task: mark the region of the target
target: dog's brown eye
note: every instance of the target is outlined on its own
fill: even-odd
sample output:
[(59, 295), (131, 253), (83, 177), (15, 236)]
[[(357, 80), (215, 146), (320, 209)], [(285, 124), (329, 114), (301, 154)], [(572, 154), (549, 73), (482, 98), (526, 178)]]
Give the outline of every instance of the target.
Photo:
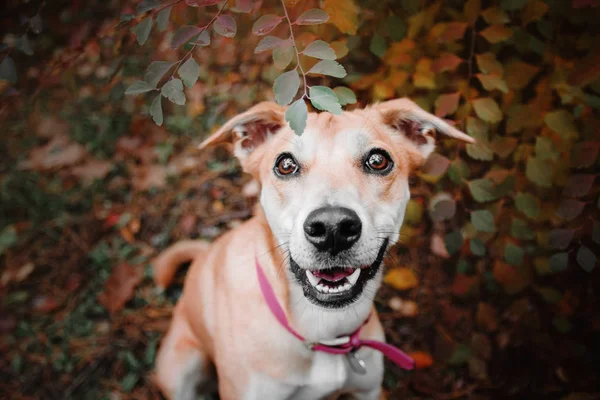
[(366, 168), (373, 172), (383, 173), (389, 171), (392, 165), (392, 162), (388, 154), (383, 150), (378, 149), (371, 151), (367, 157), (365, 163)]
[(277, 175), (282, 176), (286, 176), (298, 173), (299, 168), (297, 163), (295, 159), (291, 155), (287, 154), (283, 154), (277, 159), (276, 164), (274, 169)]

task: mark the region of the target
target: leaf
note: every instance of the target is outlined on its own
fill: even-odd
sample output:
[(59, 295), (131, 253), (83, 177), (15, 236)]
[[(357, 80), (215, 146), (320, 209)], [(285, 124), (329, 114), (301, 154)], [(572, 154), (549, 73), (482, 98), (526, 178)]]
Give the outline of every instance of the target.
[(322, 60), (313, 66), (308, 72), (314, 74), (320, 74), (327, 75), (339, 78), (343, 78), (347, 75), (346, 71), (343, 66), (336, 61), (328, 60)]
[(338, 99), (336, 95), (330, 88), (323, 86), (311, 86), (309, 94), (310, 96), (310, 100), (314, 107), (320, 110), (330, 111), (330, 113), (338, 115), (342, 113), (341, 106)]
[(185, 0), (186, 4), (191, 7), (203, 7), (213, 5), (215, 5), (220, 3), (224, 0)]
[(448, 361), (449, 364), (454, 365), (460, 365), (465, 364), (468, 362), (472, 355), (471, 349), (467, 345), (463, 344), (458, 344), (455, 349)]
[(504, 252), (504, 259), (507, 264), (515, 266), (519, 266), (523, 263), (524, 253), (523, 249), (520, 247), (509, 242), (505, 247)]
[(490, 146), (494, 153), (498, 154), (502, 158), (506, 158), (515, 151), (519, 143), (518, 139), (514, 138), (508, 137), (495, 136)]
[(169, 21), (172, 8), (173, 7), (166, 7), (158, 13), (157, 18), (157, 29), (161, 32), (165, 30), (168, 26)]
[(392, 269), (386, 274), (384, 278), (384, 282), (389, 285), (398, 290), (407, 290), (418, 286), (419, 282), (418, 278), (411, 269), (403, 267), (397, 267)]
[(355, 35), (357, 33), (358, 23), (358, 17), (361, 10), (360, 9), (355, 0), (325, 0), (323, 6), (324, 10), (330, 17), (329, 22), (335, 26), (343, 33), (351, 35)]
[(452, 42), (463, 39), (468, 24), (463, 22), (451, 22), (446, 24), (446, 28), (442, 36), (442, 40), (446, 42)]
[(571, 139), (577, 137), (578, 135), (577, 129), (574, 122), (574, 118), (572, 114), (565, 110), (559, 110), (550, 112), (545, 115), (544, 120), (547, 126), (555, 132), (559, 134), (563, 139)]
[(156, 61), (151, 63), (146, 72), (144, 76), (144, 80), (150, 85), (154, 88), (156, 88), (158, 84), (163, 77), (168, 71), (172, 67), (177, 63), (165, 61)]
[(575, 199), (569, 198), (564, 198), (559, 205), (556, 214), (565, 220), (570, 221), (579, 216), (585, 207), (585, 203)]
[(157, 0), (142, 0), (138, 5), (136, 9), (137, 9), (138, 14), (141, 14), (151, 10), (159, 6), (161, 1)]
[(414, 351), (409, 353), (408, 352), (408, 356), (414, 360), (415, 364), (415, 369), (424, 369), (429, 367), (433, 365), (434, 363), (432, 356), (428, 353), (420, 351)]
[(197, 81), (199, 77), (200, 70), (199, 66), (193, 57), (191, 57), (179, 68), (178, 73), (182, 80), (186, 87), (192, 87)]
[(375, 55), (380, 58), (383, 58), (387, 50), (387, 44), (384, 38), (376, 32), (372, 37), (370, 44), (369, 50)]
[(142, 275), (132, 266), (128, 264), (123, 263), (115, 266), (110, 276), (106, 282), (103, 292), (98, 297), (98, 302), (104, 306), (112, 314), (122, 309), (125, 305), (134, 295), (135, 289), (142, 279)]
[(477, 55), (476, 56), (477, 64), (479, 69), (486, 74), (497, 74), (502, 76), (504, 72), (504, 69), (501, 63), (497, 61), (495, 54), (489, 52)]
[(132, 31), (136, 36), (137, 43), (141, 46), (145, 44), (150, 34), (152, 28), (153, 22), (153, 18), (151, 17), (145, 19), (134, 27)]
[(508, 11), (509, 10), (511, 11), (518, 10), (524, 7), (524, 6), (527, 2), (527, 0), (501, 0), (500, 5), (503, 9)]
[(15, 84), (17, 81), (17, 72), (15, 64), (12, 58), (6, 55), (3, 60), (0, 64), (0, 80), (4, 80), (10, 83)]
[(161, 90), (161, 94), (172, 102), (179, 105), (184, 105), (186, 101), (185, 95), (183, 91), (183, 82), (179, 79), (175, 78), (170, 80), (164, 84)]
[(473, 106), (478, 117), (487, 122), (494, 123), (500, 122), (503, 118), (503, 114), (498, 105), (492, 98), (486, 97), (488, 98), (480, 98), (473, 101)]
[(517, 218), (513, 218), (510, 231), (511, 236), (517, 239), (524, 240), (532, 240), (536, 237), (535, 233), (526, 222), (522, 220)]
[(357, 100), (356, 96), (352, 90), (346, 87), (342, 86), (339, 86), (333, 89), (333, 90), (337, 97), (339, 102), (342, 106), (350, 104), (354, 104), (358, 101)]
[(150, 108), (150, 116), (151, 114), (153, 121), (157, 124), (155, 125), (161, 126), (163, 123), (163, 117), (162, 106), (161, 99), (162, 101), (162, 96), (160, 93), (153, 101)]
[(495, 25), (492, 25), (481, 31), (480, 34), (489, 42), (493, 44), (499, 43), (508, 39), (512, 37), (514, 33), (512, 29), (504, 25), (499, 24)]
[(591, 166), (596, 162), (600, 148), (600, 143), (590, 142), (592, 141), (588, 141), (575, 144), (572, 150), (571, 165), (576, 168), (587, 168)]
[(491, 25), (498, 24), (505, 24), (510, 22), (509, 18), (505, 11), (500, 8), (496, 6), (492, 6), (482, 12), (482, 16), (487, 23)]
[(465, 179), (469, 178), (470, 174), (470, 170), (468, 164), (463, 160), (458, 158), (453, 161), (449, 167), (448, 171), (448, 175), (452, 182), (459, 184)]
[(479, 80), (484, 88), (489, 91), (495, 90), (499, 90), (504, 93), (508, 93), (509, 89), (505, 81), (499, 76), (495, 74), (489, 75), (480, 74), (476, 74), (476, 76)]
[(239, 11), (243, 13), (250, 13), (252, 10), (252, 0), (236, 0), (235, 3), (235, 8)]
[(275, 66), (278, 70), (283, 70), (287, 67), (294, 57), (295, 51), (293, 47), (279, 47), (274, 49), (273, 54), (273, 58)]
[(388, 34), (393, 41), (401, 41), (405, 37), (407, 30), (406, 24), (404, 23), (403, 19), (395, 15), (391, 15), (385, 19), (385, 27)]
[(447, 250), (450, 255), (456, 254), (461, 248), (463, 243), (463, 237), (460, 231), (456, 230), (458, 231), (453, 231), (445, 235), (444, 240)]
[(506, 73), (506, 81), (509, 88), (516, 89), (520, 90), (524, 88), (540, 70), (539, 67), (528, 64), (521, 61), (516, 60), (511, 63), (507, 66)]
[(549, 261), (549, 267), (552, 272), (558, 272), (562, 271), (566, 269), (568, 265), (568, 257), (569, 259), (568, 253), (564, 252), (563, 253), (559, 253), (555, 254), (549, 258), (548, 263)]
[(6, 249), (10, 248), (16, 244), (18, 240), (17, 231), (13, 225), (9, 225), (4, 227), (0, 233), (0, 257)]
[(308, 116), (308, 110), (304, 99), (300, 98), (291, 104), (287, 109), (285, 113), (285, 119), (289, 124), (291, 129), (298, 135), (302, 135), (306, 127), (307, 120)]
[(495, 187), (492, 181), (488, 179), (477, 179), (469, 182), (468, 185), (472, 195), (474, 199), (478, 202), (485, 202), (495, 200), (497, 197), (495, 191)]
[(590, 272), (595, 269), (595, 266), (597, 259), (596, 255), (586, 246), (581, 246), (577, 253), (577, 260), (579, 264), (586, 272)]
[(314, 8), (302, 13), (296, 20), (293, 24), (300, 25), (316, 25), (324, 23), (329, 20), (329, 15), (324, 11), (320, 9)]
[(175, 49), (186, 43), (191, 40), (202, 32), (202, 28), (195, 26), (186, 25), (180, 27), (176, 32), (173, 37), (171, 47)]
[(31, 43), (28, 37), (27, 33), (25, 33), (18, 39), (17, 40), (15, 44), (15, 48), (16, 48), (25, 54), (29, 56), (33, 55), (34, 51)]
[(214, 23), (213, 28), (218, 34), (224, 37), (228, 37), (229, 38), (234, 37), (237, 31), (237, 26), (235, 20), (229, 15), (220, 15)]
[(554, 229), (549, 233), (548, 242), (548, 246), (552, 249), (559, 250), (563, 250), (567, 248), (571, 242), (574, 235), (574, 231), (570, 229)]
[(435, 221), (442, 221), (451, 219), (455, 216), (456, 210), (456, 203), (452, 197), (446, 192), (442, 192), (433, 196), (430, 201), (428, 209), (431, 219)]
[(205, 30), (200, 33), (200, 35), (194, 40), (193, 44), (197, 45), (201, 47), (205, 47), (210, 45), (211, 41), (210, 33), (206, 30)]
[(36, 35), (41, 33), (43, 28), (43, 23), (41, 17), (39, 13), (36, 13), (29, 21), (29, 25), (31, 29)]
[(557, 317), (553, 318), (552, 322), (555, 328), (561, 333), (565, 334), (569, 332), (572, 328), (572, 324), (564, 317)]
[(266, 36), (261, 40), (253, 52), (256, 54), (279, 47), (283, 46), (287, 42), (282, 39), (272, 36)]
[(283, 106), (288, 105), (293, 99), (297, 93), (300, 86), (300, 78), (298, 73), (295, 69), (282, 74), (276, 78), (274, 84), (274, 88), (275, 98), (277, 103)]
[(545, 161), (535, 157), (531, 157), (527, 160), (526, 169), (526, 175), (529, 180), (539, 186), (547, 188), (552, 186), (552, 182), (553, 172), (552, 167)]
[(467, 0), (464, 6), (464, 13), (467, 18), (467, 20), (472, 27), (478, 18), (481, 8), (481, 0)]
[(421, 170), (426, 175), (429, 177), (438, 177), (444, 174), (449, 168), (450, 162), (446, 157), (436, 153), (432, 153), (427, 159)]
[(539, 204), (537, 199), (529, 193), (524, 193), (520, 192), (515, 195), (515, 203), (518, 210), (530, 218), (537, 218), (539, 215)]
[(284, 18), (273, 14), (267, 14), (260, 17), (254, 24), (252, 30), (253, 34), (260, 36), (265, 35), (271, 31), (280, 24), (283, 19)]
[(328, 43), (321, 40), (316, 40), (308, 45), (302, 52), (304, 55), (315, 58), (325, 60), (334, 60), (337, 58), (335, 52)]
[(557, 303), (562, 300), (563, 296), (561, 292), (551, 287), (535, 287), (535, 289), (542, 298), (547, 302), (553, 304)]
[(495, 221), (493, 215), (487, 210), (479, 210), (471, 212), (471, 222), (476, 229), (481, 232), (485, 232), (492, 233), (496, 231)]
[(592, 174), (577, 174), (569, 176), (567, 183), (563, 191), (563, 196), (582, 197), (588, 194), (594, 182), (596, 176)]
[(486, 248), (484, 243), (479, 239), (478, 238), (474, 238), (470, 240), (470, 249), (474, 256), (482, 257), (485, 256), (486, 252)]
[(443, 94), (438, 97), (435, 102), (435, 115), (439, 117), (444, 117), (455, 113), (458, 107), (459, 102), (460, 98), (460, 92), (455, 92), (457, 93)]
[(431, 67), (431, 72), (438, 73), (446, 71), (454, 71), (464, 60), (452, 53), (443, 53), (434, 61)]
[(128, 95), (134, 95), (148, 92), (154, 90), (155, 88), (144, 81), (138, 80), (126, 89), (125, 94)]
[(536, 139), (535, 153), (537, 158), (541, 160), (550, 160), (557, 161), (560, 155), (556, 149), (553, 141), (551, 138), (538, 136)]

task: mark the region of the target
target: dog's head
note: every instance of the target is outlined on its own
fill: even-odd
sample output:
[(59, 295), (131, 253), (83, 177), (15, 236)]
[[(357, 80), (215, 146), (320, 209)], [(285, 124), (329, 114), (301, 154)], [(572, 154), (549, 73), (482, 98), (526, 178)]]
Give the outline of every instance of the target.
[(397, 241), (409, 196), (408, 176), (424, 162), (434, 149), (437, 134), (470, 142), (474, 140), (406, 99), (398, 99), (338, 115), (310, 113), (304, 133), (299, 137), (289, 127), (284, 117), (285, 108), (269, 102), (261, 103), (231, 120), (202, 144), (201, 148), (220, 142), (231, 142), (244, 170), (260, 181), (262, 188), (260, 200), (270, 226), (277, 240), (289, 256), (290, 279), (311, 303), (328, 308), (340, 308), (369, 297), (377, 290), (381, 280), (380, 266), (387, 248)]

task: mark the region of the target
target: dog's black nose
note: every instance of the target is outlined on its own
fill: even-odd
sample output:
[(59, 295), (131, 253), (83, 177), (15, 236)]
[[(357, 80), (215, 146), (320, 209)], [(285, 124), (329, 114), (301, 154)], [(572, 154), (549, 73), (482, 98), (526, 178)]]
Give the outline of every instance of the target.
[(307, 217), (303, 225), (306, 238), (311, 243), (320, 251), (326, 251), (334, 255), (351, 247), (361, 237), (362, 224), (360, 218), (353, 210), (342, 207), (322, 207), (311, 212)]

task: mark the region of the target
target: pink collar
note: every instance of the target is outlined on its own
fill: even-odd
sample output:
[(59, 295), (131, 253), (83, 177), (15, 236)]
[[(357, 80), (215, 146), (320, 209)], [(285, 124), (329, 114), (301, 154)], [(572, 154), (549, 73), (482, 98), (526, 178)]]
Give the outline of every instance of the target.
[[(291, 327), (285, 313), (275, 295), (274, 291), (256, 257), (255, 258), (255, 265), (259, 283), (262, 294), (271, 312), (285, 329), (305, 344), (310, 350), (323, 352), (331, 354), (345, 354), (350, 355), (363, 346), (369, 347), (379, 351), (403, 369), (410, 370), (414, 368), (415, 364), (414, 360), (401, 350), (391, 345), (382, 342), (370, 340), (360, 340), (359, 336), (362, 325), (354, 332), (348, 336), (338, 338), (331, 341), (314, 343), (308, 342), (296, 331)], [(363, 324), (367, 324), (369, 317)], [(363, 369), (365, 364), (359, 360), (363, 365)]]

